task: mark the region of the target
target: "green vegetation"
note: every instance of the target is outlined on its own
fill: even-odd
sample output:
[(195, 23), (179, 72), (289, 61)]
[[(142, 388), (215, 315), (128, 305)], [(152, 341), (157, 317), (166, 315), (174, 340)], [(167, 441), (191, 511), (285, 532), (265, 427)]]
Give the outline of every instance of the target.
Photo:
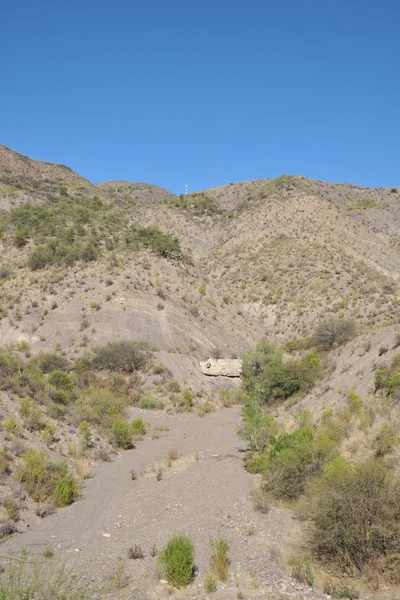
[(138, 417), (131, 422), (131, 426), (132, 432), (134, 436), (138, 436), (145, 435), (147, 430), (146, 427), (145, 423), (142, 418)]
[(179, 260), (184, 257), (178, 239), (162, 231), (157, 226), (137, 227), (132, 225), (126, 207), (110, 203), (103, 203), (97, 196), (72, 198), (55, 188), (52, 193), (38, 205), (27, 203), (13, 209), (8, 215), (0, 219), (0, 226), (5, 234), (4, 239), (17, 248), (22, 249), (29, 244), (30, 250), (27, 257), (28, 266), (34, 271), (50, 266), (69, 266), (78, 261), (88, 262), (96, 260), (104, 251), (127, 248), (133, 250), (149, 248), (159, 255)]
[(126, 421), (122, 420), (118, 420), (113, 423), (112, 429), (112, 436), (114, 444), (118, 447), (122, 449), (129, 449), (133, 447), (133, 434), (132, 427)]
[(317, 348), (321, 350), (328, 351), (334, 348), (342, 345), (348, 342), (356, 336), (357, 332), (357, 326), (354, 321), (342, 318), (336, 318), (332, 317), (321, 322), (316, 329), (313, 338), (314, 343)]
[[(58, 506), (64, 506), (73, 502), (79, 495), (78, 484), (69, 471), (65, 462), (55, 463), (48, 459), (44, 451), (28, 448), (17, 440), (25, 435), (27, 430), (38, 435), (38, 441), (50, 445), (55, 441), (56, 425), (46, 420), (48, 415), (76, 427), (77, 440), (68, 447), (71, 457), (83, 459), (95, 444), (97, 432), (101, 432), (116, 447), (124, 449), (133, 448), (134, 439), (146, 434), (146, 425), (142, 418), (137, 418), (128, 424), (125, 414), (126, 406), (136, 404), (139, 400), (142, 383), (141, 372), (151, 366), (150, 345), (144, 342), (122, 342), (97, 348), (72, 362), (65, 359), (59, 352), (39, 354), (33, 358), (20, 357), (16, 350), (0, 352), (0, 376), (1, 386), (19, 398), (19, 415), (4, 418), (2, 425), (8, 440), (16, 447), (20, 444), (21, 464), (13, 468), (15, 475), (24, 486), (29, 496), (36, 502), (48, 502)], [(9, 473), (10, 461), (5, 451), (0, 457), (0, 472)], [(87, 467), (77, 464), (77, 473), (84, 478)], [(158, 408), (160, 401), (154, 400)], [(92, 433), (93, 426), (97, 431)]]
[(194, 545), (191, 539), (184, 535), (175, 534), (169, 541), (160, 553), (159, 559), (159, 563), (162, 569), (164, 575), (169, 584), (178, 589), (182, 588), (188, 585), (193, 577), (194, 563)]
[(179, 240), (175, 237), (168, 233), (163, 232), (158, 226), (150, 226), (148, 227), (133, 227), (125, 233), (125, 240), (128, 247), (143, 247), (148, 248), (157, 254), (161, 256), (177, 259), (183, 258), (183, 256)]
[(289, 434), (285, 432), (272, 440), (270, 446), (265, 471), (264, 487), (276, 498), (290, 500), (298, 499), (303, 494), (306, 484), (320, 473), (325, 465), (330, 462), (336, 456), (337, 452), (335, 445), (325, 433), (316, 433), (311, 426), (300, 427)]
[(198, 192), (185, 195), (182, 194), (178, 197), (171, 200), (167, 200), (166, 203), (171, 206), (174, 206), (179, 209), (190, 213), (197, 216), (218, 214), (221, 212), (218, 206), (213, 199), (212, 199), (204, 192)]
[(22, 553), (19, 557), (10, 559), (0, 572), (0, 600), (32, 600), (36, 599), (45, 600), (91, 600), (98, 597), (96, 590), (77, 574), (70, 571), (63, 563), (56, 561), (47, 552), (47, 556), (39, 560)]
[(75, 501), (78, 496), (78, 486), (76, 481), (68, 472), (67, 464), (64, 462), (58, 464), (51, 462), (47, 459), (44, 451), (38, 451), (33, 448), (30, 448), (22, 454), (22, 463), (17, 471), (17, 476), (20, 482), (24, 484), (28, 493), (34, 501), (38, 502), (53, 501), (56, 506), (65, 506)]
[(210, 567), (212, 572), (219, 581), (226, 582), (228, 578), (228, 572), (230, 561), (228, 555), (229, 549), (229, 545), (226, 539), (222, 538), (218, 538), (218, 539), (210, 541), (212, 552), (210, 558)]
[(312, 541), (316, 555), (324, 560), (329, 559), (341, 569), (353, 568), (360, 572), (371, 566), (382, 570), (389, 569), (389, 579), (397, 579), (396, 583), (400, 582), (398, 567), (398, 557), (400, 550), (400, 484), (390, 467), (380, 459), (371, 459), (359, 464), (352, 464), (343, 458), (338, 456), (330, 465), (326, 466), (321, 477), (311, 483), (307, 490), (307, 500), (303, 509), (303, 515), (313, 520), (315, 525)]
[(301, 359), (284, 360), (282, 352), (266, 340), (262, 340), (258, 345), (255, 352), (245, 355), (243, 361), (243, 388), (250, 397), (261, 404), (269, 404), (277, 400), (284, 400), (297, 392), (309, 390), (317, 379), (321, 371), (321, 360), (316, 352), (311, 352)]
[(400, 354), (397, 354), (393, 359), (390, 365), (376, 370), (375, 375), (375, 390), (379, 392), (379, 390), (387, 396), (394, 400), (400, 398)]
[(277, 425), (273, 417), (265, 414), (259, 405), (254, 402), (246, 404), (243, 408), (243, 424), (238, 428), (238, 433), (249, 445), (252, 450), (261, 451), (266, 449), (269, 445), (271, 439), (277, 432)]
[(126, 373), (131, 373), (145, 368), (148, 362), (150, 345), (145, 342), (127, 341), (113, 342), (105, 346), (99, 347), (93, 349), (93, 356), (90, 360), (90, 366), (95, 370), (101, 370), (118, 371)]

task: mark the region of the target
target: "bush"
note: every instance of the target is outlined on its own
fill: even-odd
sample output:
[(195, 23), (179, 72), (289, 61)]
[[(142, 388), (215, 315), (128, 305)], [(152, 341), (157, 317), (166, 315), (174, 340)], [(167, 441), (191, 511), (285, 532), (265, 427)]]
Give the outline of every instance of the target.
[(124, 418), (124, 411), (126, 404), (126, 398), (115, 395), (111, 391), (99, 388), (89, 388), (79, 399), (74, 408), (77, 414), (77, 419), (97, 425), (104, 429), (110, 429), (115, 421), (119, 420)]
[(57, 506), (63, 506), (73, 503), (77, 497), (78, 493), (77, 484), (73, 477), (69, 474), (67, 464), (64, 462), (56, 464), (48, 461), (44, 451), (39, 451), (29, 447), (22, 455), (22, 462), (17, 471), (17, 476), (20, 482), (24, 483), (28, 493), (35, 502), (45, 502), (50, 499), (54, 501)]
[(355, 322), (347, 319), (332, 317), (321, 322), (318, 326), (313, 337), (314, 343), (318, 349), (328, 351), (338, 346), (340, 346), (348, 342), (356, 336), (357, 332), (357, 326)]
[(56, 353), (42, 353), (30, 360), (29, 367), (37, 370), (45, 374), (49, 374), (53, 371), (64, 371), (68, 369), (68, 361), (63, 357)]
[(387, 564), (389, 558), (400, 553), (400, 484), (390, 468), (380, 459), (372, 459), (355, 465), (340, 457), (334, 460), (332, 464), (326, 466), (322, 475), (314, 482), (309, 485), (307, 491), (307, 498), (302, 510), (302, 515), (314, 521), (315, 529), (312, 539), (314, 551), (319, 558), (332, 561), (341, 569), (352, 567), (361, 572), (367, 567)]
[(171, 235), (162, 231), (158, 226), (150, 226), (148, 227), (134, 227), (125, 235), (126, 243), (129, 245), (143, 246), (152, 250), (157, 254), (161, 256), (178, 259), (182, 258), (182, 253), (179, 240)]
[(215, 576), (222, 582), (226, 582), (228, 578), (228, 570), (230, 562), (228, 555), (229, 549), (229, 545), (226, 539), (222, 538), (217, 538), (219, 539), (209, 541), (212, 548), (212, 551), (210, 559), (210, 567)]
[(48, 378), (48, 382), (55, 387), (62, 390), (66, 391), (70, 391), (74, 388), (74, 383), (71, 378), (69, 374), (64, 371), (58, 370), (53, 370), (50, 374)]
[(133, 435), (137, 435), (138, 436), (147, 434), (146, 433), (146, 426), (142, 418), (138, 418), (134, 419), (131, 423), (131, 428)]
[(262, 340), (258, 345), (255, 352), (245, 355), (243, 359), (243, 388), (249, 394), (251, 398), (261, 403), (270, 403), (278, 399), (285, 399), (300, 391), (305, 391), (311, 388), (318, 377), (321, 369), (321, 362), (319, 357), (314, 351), (302, 358), (284, 361), (282, 352), (266, 340)]
[(388, 396), (396, 399), (400, 397), (400, 354), (397, 354), (393, 359), (390, 365), (387, 367), (379, 369), (375, 372), (375, 391), (381, 390)]
[(268, 456), (264, 482), (264, 488), (278, 498), (292, 500), (299, 498), (304, 491), (306, 484), (311, 480), (319, 475), (325, 465), (333, 460), (337, 453), (334, 443), (326, 434), (316, 434), (311, 426), (297, 428), (292, 434), (285, 433), (272, 440)]
[(127, 422), (122, 420), (117, 420), (113, 425), (112, 429), (112, 433), (113, 441), (117, 447), (124, 449), (129, 449), (133, 447), (132, 436), (133, 438), (132, 427)]
[(277, 434), (277, 425), (273, 417), (266, 415), (258, 405), (253, 402), (243, 407), (242, 416), (243, 414), (243, 423), (238, 429), (238, 435), (242, 437), (249, 445), (252, 450), (262, 451), (268, 447), (271, 437)]
[(159, 562), (165, 577), (169, 584), (178, 589), (187, 586), (190, 582), (193, 576), (194, 568), (194, 545), (191, 539), (185, 535), (175, 534), (169, 541), (160, 553)]
[(56, 507), (63, 507), (72, 504), (79, 496), (77, 483), (75, 479), (71, 474), (67, 474), (58, 481), (56, 485), (52, 496)]
[(118, 371), (127, 373), (131, 373), (145, 368), (148, 360), (148, 353), (142, 350), (143, 343), (132, 341), (123, 341), (111, 343), (106, 346), (94, 348), (94, 355), (91, 361), (92, 367), (96, 370), (103, 370)]
[(10, 379), (13, 375), (17, 373), (22, 366), (18, 358), (9, 352), (0, 352), (0, 389), (7, 389), (10, 384)]
[(140, 397), (138, 405), (140, 408), (148, 410), (153, 410), (159, 408), (159, 404), (155, 398), (151, 396), (147, 395), (144, 395)]

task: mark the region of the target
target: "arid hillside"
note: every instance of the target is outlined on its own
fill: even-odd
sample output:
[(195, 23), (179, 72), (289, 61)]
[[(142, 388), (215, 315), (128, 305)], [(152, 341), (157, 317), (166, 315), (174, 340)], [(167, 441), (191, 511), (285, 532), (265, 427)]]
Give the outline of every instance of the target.
[[(146, 600), (174, 594), (164, 583), (154, 584), (152, 544), (164, 544), (171, 532), (165, 522), (157, 522), (158, 499), (149, 486), (164, 490), (165, 503), (158, 513), (171, 511), (175, 529), (183, 528), (180, 484), (190, 500), (190, 533), (201, 547), (198, 562), (202, 577), (206, 575), (210, 538), (223, 531), (230, 543), (233, 567), (226, 587), (218, 587), (216, 600), (265, 597), (266, 589), (272, 598), (359, 598), (351, 586), (361, 587), (365, 598), (396, 598), (399, 581), (396, 575), (400, 534), (389, 551), (368, 557), (369, 572), (337, 556), (317, 555), (307, 541), (311, 529), (293, 518), (307, 495), (306, 482), (317, 485), (325, 467), (343, 459), (355, 466), (369, 459), (398, 475), (400, 348), (400, 192), (396, 189), (370, 189), (345, 183), (335, 184), (288, 176), (236, 183), (180, 196), (148, 183), (120, 181), (93, 184), (63, 165), (34, 161), (0, 145), (0, 496), (0, 540), (32, 528), (31, 545), (49, 544), (70, 520), (74, 524), (64, 550), (74, 553), (75, 536), (83, 546), (82, 563), (87, 575), (99, 568), (105, 580), (118, 571), (120, 546), (115, 542), (122, 512), (127, 527), (118, 534), (124, 544), (146, 544), (145, 566), (153, 575), (142, 576), (141, 562), (129, 562), (128, 577), (138, 578), (141, 597)], [(203, 374), (199, 362), (210, 358), (236, 359), (234, 377)], [(140, 539), (131, 541), (132, 484), (140, 491), (140, 509), (153, 525), (135, 524)], [(83, 487), (82, 511), (91, 517), (90, 526), (81, 521), (79, 502), (60, 521), (56, 512), (41, 530), (43, 517), (80, 499)], [(103, 515), (114, 523), (109, 556), (103, 549)], [(202, 491), (210, 473), (209, 485), (214, 497), (209, 513), (204, 510)], [(197, 577), (184, 598), (207, 599)], [(94, 499), (107, 486), (104, 502), (93, 511)], [(14, 553), (21, 547), (17, 535), (6, 543)], [(115, 465), (99, 465), (135, 448)], [(289, 450), (280, 463), (273, 463), (279, 452)], [(101, 536), (93, 546), (93, 527)], [(219, 489), (229, 490), (230, 505)], [(284, 544), (279, 550), (279, 537), (284, 531)], [(228, 471), (219, 460), (230, 460)], [(94, 482), (84, 484), (95, 470)], [(380, 588), (382, 596), (369, 595)], [(131, 476), (123, 478), (129, 464)], [(311, 510), (305, 520), (315, 519)]]

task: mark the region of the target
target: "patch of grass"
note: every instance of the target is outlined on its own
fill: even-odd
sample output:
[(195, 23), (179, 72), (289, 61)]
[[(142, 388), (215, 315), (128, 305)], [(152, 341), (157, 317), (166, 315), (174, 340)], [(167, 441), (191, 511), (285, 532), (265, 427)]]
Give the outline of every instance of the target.
[(270, 501), (266, 490), (261, 487), (257, 487), (252, 490), (251, 495), (251, 499), (255, 510), (263, 514), (268, 514), (271, 508)]
[(91, 600), (97, 596), (96, 590), (78, 574), (71, 571), (61, 562), (49, 561), (50, 555), (40, 560), (31, 557), (23, 553), (17, 558), (11, 560), (4, 565), (3, 571), (0, 575), (0, 600), (38, 599), (43, 600)]
[(142, 395), (139, 400), (138, 406), (143, 409), (152, 410), (158, 409), (161, 407), (162, 409), (162, 404), (153, 397), (148, 395)]
[(212, 552), (210, 558), (210, 567), (212, 572), (216, 577), (219, 581), (226, 582), (228, 578), (228, 573), (230, 561), (228, 555), (229, 549), (229, 545), (226, 539), (222, 538), (218, 538), (218, 539), (210, 541)]
[(168, 542), (159, 555), (159, 563), (165, 578), (169, 584), (178, 589), (185, 587), (189, 584), (193, 577), (195, 551), (193, 542), (189, 537), (181, 534), (176, 534)]
[(207, 573), (204, 579), (204, 590), (208, 593), (212, 593), (217, 591), (217, 581), (213, 573)]

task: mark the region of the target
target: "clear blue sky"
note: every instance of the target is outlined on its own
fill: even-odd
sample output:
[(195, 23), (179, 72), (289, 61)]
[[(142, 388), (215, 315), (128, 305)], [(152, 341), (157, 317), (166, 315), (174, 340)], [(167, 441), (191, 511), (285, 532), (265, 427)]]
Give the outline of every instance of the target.
[(296, 174), (338, 182), (345, 181), (367, 185), (400, 187), (400, 47), (399, 38), (400, 4), (398, 0), (127, 0), (16, 0), (2, 4), (0, 19), (0, 142), (32, 157), (67, 164), (93, 182), (116, 179), (151, 182), (181, 193), (187, 179), (191, 191), (240, 180)]

